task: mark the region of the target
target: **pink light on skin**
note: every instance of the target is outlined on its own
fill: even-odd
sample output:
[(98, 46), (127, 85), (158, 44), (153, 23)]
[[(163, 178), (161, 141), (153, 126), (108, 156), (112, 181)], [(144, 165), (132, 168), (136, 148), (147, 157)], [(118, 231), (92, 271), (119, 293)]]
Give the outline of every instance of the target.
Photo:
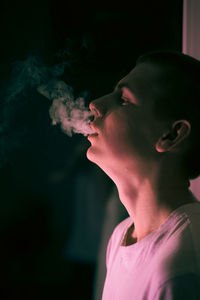
[[(179, 198), (174, 192), (174, 186), (185, 186), (185, 179), (180, 178), (180, 171), (179, 166), (174, 165), (175, 158), (172, 159), (167, 152), (169, 148), (167, 142), (172, 142), (177, 145), (177, 140), (166, 139), (166, 135), (169, 130), (169, 125), (155, 117), (154, 109), (155, 99), (152, 90), (152, 85), (156, 84), (159, 78), (165, 75), (160, 69), (152, 67), (150, 63), (141, 63), (134, 68), (127, 76), (123, 78), (114, 91), (99, 98), (94, 100), (90, 104), (90, 109), (94, 112), (95, 116), (93, 123), (95, 127), (98, 135), (89, 137), (91, 141), (91, 145), (87, 151), (87, 158), (99, 166), (113, 181), (117, 187), (120, 199), (130, 216), (134, 220), (135, 230), (132, 237), (140, 240), (160, 226), (174, 207), (177, 203), (177, 199), (185, 199), (188, 201), (184, 188), (183, 196), (178, 189)], [(164, 144), (166, 155), (163, 159), (156, 147), (161, 140)], [(175, 202), (164, 203), (165, 199), (173, 199)], [(162, 184), (160, 187), (160, 179), (162, 179)], [(180, 130), (176, 132), (180, 136)]]
[[(124, 85), (123, 83), (119, 83), (114, 90), (114, 92), (121, 89), (121, 98), (123, 101), (122, 106), (125, 106), (132, 103), (132, 104), (139, 105), (139, 104), (136, 98), (129, 88)], [(98, 136), (97, 128), (95, 126), (93, 122), (91, 122), (90, 125), (91, 129), (96, 132), (95, 133), (89, 134), (87, 137), (90, 142), (95, 138)], [(97, 118), (101, 117), (100, 112), (94, 108), (93, 107), (94, 115), (94, 120)]]
[[(134, 180), (145, 173), (148, 173), (151, 168), (149, 158), (151, 156), (153, 161), (155, 154), (155, 150), (151, 143), (155, 141), (161, 130), (160, 125), (153, 115), (152, 102), (147, 100), (145, 89), (143, 93), (143, 86), (149, 86), (149, 81), (154, 75), (154, 71), (151, 66), (142, 64), (136, 67), (125, 77), (118, 83), (112, 92), (90, 102), (90, 109), (94, 112), (95, 116), (93, 123), (96, 129), (97, 135), (87, 137), (91, 144), (87, 151), (87, 158), (98, 165), (114, 181), (117, 186), (121, 185), (120, 181), (127, 182), (124, 178), (128, 177), (132, 170), (135, 175)], [(138, 95), (138, 87), (141, 87), (141, 93)], [(142, 157), (145, 158), (143, 162)]]

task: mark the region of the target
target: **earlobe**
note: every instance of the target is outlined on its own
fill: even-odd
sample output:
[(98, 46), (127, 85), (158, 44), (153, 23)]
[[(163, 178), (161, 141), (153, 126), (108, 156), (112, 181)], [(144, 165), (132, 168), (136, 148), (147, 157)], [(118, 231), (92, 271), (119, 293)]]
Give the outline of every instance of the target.
[(157, 142), (155, 146), (157, 152), (168, 152), (175, 148), (176, 147), (184, 140), (188, 137), (191, 131), (191, 123), (186, 120), (179, 120), (175, 122), (174, 122), (171, 129), (167, 134), (165, 133)]

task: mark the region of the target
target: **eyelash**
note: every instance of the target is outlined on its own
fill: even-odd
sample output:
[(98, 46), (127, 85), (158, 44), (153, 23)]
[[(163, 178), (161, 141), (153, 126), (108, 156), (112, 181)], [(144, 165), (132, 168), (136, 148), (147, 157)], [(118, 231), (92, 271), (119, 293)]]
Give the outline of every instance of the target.
[(125, 98), (124, 99), (122, 95), (120, 98), (120, 102), (122, 106), (125, 106), (129, 104), (129, 100)]
[(119, 96), (120, 106), (126, 106), (130, 103), (128, 98), (127, 98), (123, 95), (123, 91), (121, 90), (116, 91), (119, 93), (120, 91), (120, 96), (119, 94), (118, 98)]

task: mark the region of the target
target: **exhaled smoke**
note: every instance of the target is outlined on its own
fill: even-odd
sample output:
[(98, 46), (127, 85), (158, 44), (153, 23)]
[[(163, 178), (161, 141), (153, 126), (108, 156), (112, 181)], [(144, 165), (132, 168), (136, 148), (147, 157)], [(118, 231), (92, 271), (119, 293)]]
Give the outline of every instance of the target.
[(64, 62), (51, 67), (46, 67), (37, 56), (31, 55), (25, 60), (17, 62), (13, 66), (12, 73), (9, 79), (6, 81), (1, 82), (0, 91), (1, 104), (0, 108), (0, 165), (4, 164), (15, 152), (18, 149), (28, 141), (30, 134), (29, 130), (33, 127), (31, 122), (35, 122), (35, 111), (37, 104), (36, 95), (33, 90), (37, 91), (48, 98), (53, 101), (49, 112), (54, 124), (60, 124), (63, 131), (70, 136), (74, 133), (79, 133), (86, 135), (93, 132), (89, 125), (89, 119), (92, 114), (84, 104), (84, 97), (80, 97), (74, 100), (73, 89), (62, 81), (57, 79), (63, 74), (66, 66), (70, 66), (68, 62)]
[(16, 99), (18, 102), (18, 96), (25, 96), (27, 90), (33, 88), (37, 87), (43, 83), (47, 82), (51, 78), (55, 78), (60, 76), (63, 74), (66, 63), (64, 62), (52, 67), (48, 67), (44, 66), (39, 57), (32, 55), (31, 54), (28, 58), (22, 61), (18, 61), (13, 64), (13, 68), (9, 84), (6, 91), (6, 97), (4, 101), (8, 104), (11, 100), (12, 104)]
[(74, 100), (73, 89), (62, 81), (55, 79), (63, 74), (65, 68), (66, 62), (61, 63), (49, 68), (45, 67), (41, 62), (39, 58), (35, 56), (29, 56), (26, 60), (15, 63), (13, 70), (12, 81), (7, 92), (7, 102), (14, 101), (19, 94), (24, 94), (27, 88), (37, 88), (37, 91), (46, 97), (53, 101), (52, 105), (49, 112), (53, 124), (60, 124), (63, 131), (70, 136), (74, 133), (79, 133), (86, 136), (94, 132), (89, 125), (91, 114), (84, 104), (84, 98), (80, 97)]
[(49, 112), (53, 124), (60, 124), (63, 131), (70, 136), (74, 133), (79, 133), (85, 135), (85, 136), (94, 132), (89, 125), (91, 114), (84, 104), (84, 98), (80, 97), (74, 100), (73, 89), (63, 81), (55, 79), (63, 74), (65, 68), (66, 62), (48, 68), (44, 66), (38, 57), (30, 55), (26, 60), (18, 62), (14, 64), (13, 72), (11, 82), (7, 91), (7, 97), (6, 101), (8, 106), (10, 101), (11, 102), (15, 101), (19, 95), (25, 94), (26, 90), (29, 88), (37, 88), (37, 91), (46, 97), (53, 101), (52, 105)]
[(85, 106), (83, 97), (81, 97), (74, 99), (73, 93), (73, 89), (63, 81), (55, 79), (51, 79), (48, 83), (41, 85), (37, 88), (38, 92), (49, 99), (53, 101), (49, 111), (52, 120), (52, 124), (57, 125), (55, 124), (60, 124), (63, 131), (70, 136), (72, 136), (72, 133), (80, 133), (86, 136), (95, 132), (92, 129), (89, 125), (90, 121), (90, 117), (94, 114), (88, 110)]

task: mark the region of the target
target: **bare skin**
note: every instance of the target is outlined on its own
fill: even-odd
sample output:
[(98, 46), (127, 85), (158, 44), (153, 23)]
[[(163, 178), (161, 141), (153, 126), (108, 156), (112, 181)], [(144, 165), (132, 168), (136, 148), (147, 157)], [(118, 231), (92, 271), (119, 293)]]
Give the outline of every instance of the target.
[(135, 67), (126, 77), (121, 80), (113, 92), (101, 98), (91, 101), (90, 108), (95, 114), (95, 119), (91, 126), (98, 134), (87, 137), (91, 144), (87, 152), (87, 157), (103, 169), (108, 176), (113, 180), (117, 187), (120, 199), (127, 210), (134, 223), (128, 232), (127, 239), (127, 245), (139, 241), (149, 234), (158, 229), (167, 218), (172, 211), (181, 205), (195, 201), (190, 192), (188, 186), (188, 182), (181, 167), (180, 158), (182, 153), (187, 145), (187, 138), (190, 133), (190, 123), (186, 120), (177, 120), (173, 123), (156, 120), (153, 110), (154, 100), (154, 91), (157, 82), (162, 76), (161, 71), (153, 67), (149, 64), (144, 63)]

